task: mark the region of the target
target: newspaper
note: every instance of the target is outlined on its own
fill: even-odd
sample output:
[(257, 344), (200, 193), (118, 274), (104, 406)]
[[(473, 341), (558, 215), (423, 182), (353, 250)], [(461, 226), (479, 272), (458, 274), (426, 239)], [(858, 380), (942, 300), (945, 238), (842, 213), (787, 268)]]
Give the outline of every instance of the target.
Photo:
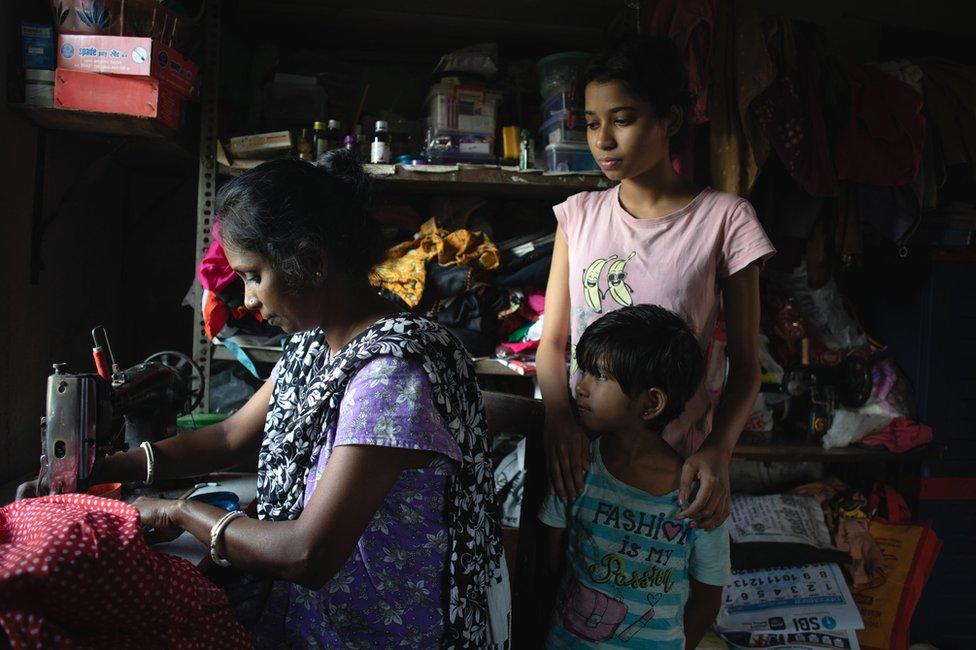
[(819, 548), (833, 548), (820, 504), (814, 497), (788, 494), (759, 496), (733, 495), (731, 513), (728, 526), (733, 543), (794, 543), (805, 544)]
[(721, 632), (765, 632), (810, 633), (863, 629), (863, 621), (838, 564), (813, 564), (806, 566), (734, 572), (723, 592), (723, 604), (715, 624), (716, 629)]
[(760, 648), (778, 650), (818, 650), (825, 649), (848, 650), (860, 650), (857, 635), (855, 631), (846, 630), (837, 632), (810, 632), (806, 633), (760, 632), (756, 633), (742, 632), (730, 632), (719, 635), (732, 650), (750, 650), (754, 648)]

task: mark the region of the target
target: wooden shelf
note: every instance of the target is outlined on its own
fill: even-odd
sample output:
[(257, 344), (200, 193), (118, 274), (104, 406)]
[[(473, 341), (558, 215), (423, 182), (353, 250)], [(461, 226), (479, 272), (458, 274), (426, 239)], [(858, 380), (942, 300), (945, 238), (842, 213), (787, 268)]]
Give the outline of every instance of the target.
[(20, 104), (8, 104), (9, 108), (18, 112), (43, 130), (57, 132), (74, 133), (90, 136), (105, 136), (121, 139), (113, 151), (117, 161), (127, 169), (149, 171), (166, 174), (191, 175), (197, 173), (199, 160), (196, 153), (188, 149), (175, 132), (147, 118), (119, 114), (69, 110)]
[(461, 167), (455, 171), (441, 172), (414, 171), (398, 166), (395, 174), (374, 176), (374, 185), (379, 190), (387, 192), (420, 193), (459, 193), (489, 195), (517, 198), (540, 198), (564, 196), (582, 191), (608, 189), (613, 183), (601, 175), (579, 174), (546, 174), (538, 172), (526, 173), (492, 167)]
[(475, 373), (480, 376), (526, 377), (530, 378), (534, 375), (524, 375), (517, 372), (493, 358), (478, 358), (474, 362)]
[[(492, 358), (475, 359), (474, 365), (476, 374), (486, 376), (501, 376), (524, 377)], [(282, 351), (276, 348), (266, 347), (242, 346), (248, 355), (255, 361), (263, 363), (275, 363), (281, 357)], [(212, 353), (213, 358), (219, 360), (237, 361), (237, 359), (230, 350), (221, 344), (215, 344)]]
[[(614, 184), (602, 175), (582, 174), (547, 174), (538, 172), (526, 173), (488, 166), (482, 167), (468, 166), (441, 172), (411, 170), (397, 165), (394, 173), (372, 173), (374, 190), (385, 193), (436, 194), (473, 194), (517, 198), (556, 198), (583, 191), (596, 191), (610, 188)], [(228, 177), (238, 176), (246, 170), (219, 164), (218, 174)], [(374, 167), (393, 168), (387, 165)]]
[(77, 132), (167, 140), (175, 140), (178, 133), (150, 118), (121, 114), (62, 109), (21, 104), (10, 104), (9, 107), (19, 112), (40, 127), (48, 130)]
[(733, 453), (733, 459), (740, 460), (775, 462), (860, 463), (915, 462), (941, 458), (941, 447), (931, 444), (902, 453), (895, 453), (884, 450), (865, 449), (853, 446), (826, 450), (819, 444), (795, 439), (791, 440), (788, 433), (773, 433), (774, 442), (765, 442), (757, 440), (755, 434), (744, 433)]
[[(866, 449), (852, 446), (827, 450), (817, 443), (801, 440), (786, 433), (776, 432), (770, 434), (774, 441), (766, 441), (762, 438), (768, 434), (747, 433), (743, 434), (733, 454), (733, 460), (769, 462), (861, 463), (916, 462), (941, 459), (942, 447), (936, 444), (931, 444), (901, 453), (895, 453), (884, 450)], [(474, 361), (476, 375), (483, 376), (527, 377), (510, 369), (492, 358), (481, 358)], [(281, 351), (273, 348), (247, 347), (246, 351), (255, 361), (273, 363), (280, 357)], [(213, 352), (214, 359), (237, 360), (229, 350), (221, 345), (215, 345)]]

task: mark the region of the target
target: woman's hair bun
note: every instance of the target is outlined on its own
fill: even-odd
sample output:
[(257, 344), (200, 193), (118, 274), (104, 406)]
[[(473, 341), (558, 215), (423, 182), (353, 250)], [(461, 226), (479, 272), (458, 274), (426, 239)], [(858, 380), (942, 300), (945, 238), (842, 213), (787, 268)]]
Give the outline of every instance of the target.
[(360, 201), (365, 204), (368, 200), (370, 187), (370, 177), (354, 152), (348, 150), (343, 147), (328, 151), (319, 156), (316, 165), (328, 173), (331, 178), (349, 187)]

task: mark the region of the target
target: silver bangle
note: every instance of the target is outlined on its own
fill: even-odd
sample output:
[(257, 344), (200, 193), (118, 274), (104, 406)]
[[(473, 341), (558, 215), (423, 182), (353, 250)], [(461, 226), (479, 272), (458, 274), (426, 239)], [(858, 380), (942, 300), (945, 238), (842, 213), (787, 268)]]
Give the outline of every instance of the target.
[(211, 530), (210, 551), (211, 558), (216, 565), (222, 567), (228, 567), (232, 564), (227, 560), (220, 557), (217, 550), (217, 545), (224, 531), (231, 521), (237, 518), (246, 516), (245, 512), (241, 510), (229, 512), (216, 522)]
[(154, 451), (152, 445), (149, 441), (144, 441), (139, 446), (145, 451), (147, 460), (146, 475), (145, 484), (148, 485), (152, 484), (154, 477), (154, 466), (155, 462), (154, 455)]

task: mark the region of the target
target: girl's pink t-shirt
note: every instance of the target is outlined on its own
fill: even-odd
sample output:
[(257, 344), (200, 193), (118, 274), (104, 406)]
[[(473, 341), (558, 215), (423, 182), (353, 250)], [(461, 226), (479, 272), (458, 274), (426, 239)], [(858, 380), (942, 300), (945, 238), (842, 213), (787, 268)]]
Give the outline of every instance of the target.
[[(605, 313), (631, 304), (654, 304), (673, 311), (689, 323), (705, 350), (710, 340), (720, 302), (719, 280), (742, 270), (752, 262), (766, 260), (776, 252), (747, 201), (737, 196), (707, 188), (682, 209), (656, 219), (637, 219), (626, 211), (619, 201), (619, 185), (606, 191), (577, 193), (553, 209), (567, 240), (569, 255), (570, 337), (572, 346), (570, 388), (574, 391), (580, 376), (575, 359), (575, 346), (586, 327)], [(712, 404), (703, 384), (687, 405), (682, 415), (665, 429), (664, 438), (684, 457), (694, 453), (711, 430)]]

